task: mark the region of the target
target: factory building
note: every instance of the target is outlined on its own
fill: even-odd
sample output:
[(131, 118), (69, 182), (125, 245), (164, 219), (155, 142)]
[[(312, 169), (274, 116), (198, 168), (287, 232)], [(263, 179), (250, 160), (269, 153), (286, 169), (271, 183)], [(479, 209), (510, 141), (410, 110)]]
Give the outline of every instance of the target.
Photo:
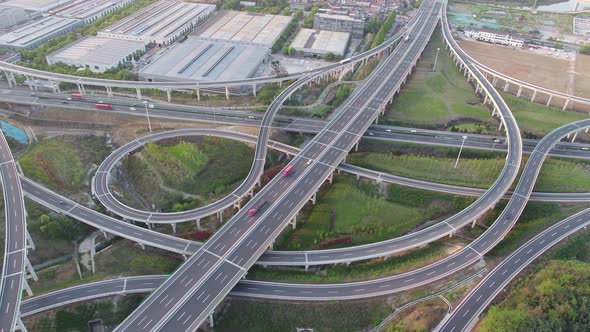
[(350, 33), (352, 37), (357, 38), (362, 38), (364, 33), (366, 22), (363, 20), (352, 17), (348, 15), (343, 15), (320, 13), (316, 13), (314, 16), (314, 28), (322, 30), (337, 31), (342, 32), (346, 32)]
[(309, 29), (301, 29), (289, 46), (292, 47), (297, 51), (305, 54), (322, 56), (328, 53), (332, 53), (335, 55), (345, 55), (350, 37), (350, 33), (346, 32), (339, 32), (323, 30)]
[(172, 46), (164, 53), (145, 67), (139, 73), (139, 77), (144, 80), (155, 81), (221, 81), (242, 79), (252, 77), (270, 53), (268, 48), (257, 46), (224, 42), (203, 40), (190, 36), (186, 41)]
[(53, 9), (48, 12), (50, 15), (59, 17), (83, 20), (86, 25), (116, 10), (133, 2), (135, 0), (75, 0)]
[(465, 37), (474, 39), (495, 44), (499, 44), (508, 46), (519, 47), (523, 47), (524, 40), (506, 33), (497, 33), (491, 30), (484, 30), (482, 29), (478, 30), (474, 30), (468, 29), (464, 31)]
[(104, 38), (102, 37), (86, 37), (51, 54), (46, 57), (48, 64), (52, 64), (63, 63), (67, 65), (90, 69), (92, 72), (102, 72), (131, 60), (134, 53), (140, 51), (145, 51), (145, 45), (143, 42)]
[(1, 4), (8, 6), (21, 8), (28, 11), (39, 12), (46, 12), (52, 9), (68, 2), (72, 0), (7, 0)]
[(25, 9), (17, 7), (5, 6), (0, 5), (0, 29), (5, 29), (21, 23), (29, 19), (30, 19), (30, 15)]
[(161, 46), (171, 44), (184, 34), (189, 33), (213, 14), (216, 8), (215, 5), (193, 3), (178, 1), (159, 1), (123, 19), (99, 32), (97, 36), (127, 40), (144, 42), (146, 44), (153, 43)]
[(19, 50), (24, 49), (29, 50), (37, 47), (44, 43), (50, 39), (61, 36), (76, 29), (83, 25), (82, 21), (73, 19), (49, 16), (41, 19), (32, 21), (28, 24), (11, 31), (0, 36), (0, 47)]
[(202, 40), (229, 42), (271, 48), (280, 37), (291, 21), (292, 17), (288, 16), (275, 15), (233, 11), (221, 11), (220, 13), (197, 29), (192, 35)]

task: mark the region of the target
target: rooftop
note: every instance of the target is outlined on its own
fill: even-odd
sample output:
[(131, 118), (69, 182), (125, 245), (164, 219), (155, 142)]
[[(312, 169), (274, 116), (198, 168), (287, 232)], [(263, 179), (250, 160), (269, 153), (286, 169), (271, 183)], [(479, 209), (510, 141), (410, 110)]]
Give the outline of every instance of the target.
[(204, 80), (208, 81), (221, 80), (243, 79), (251, 76), (269, 52), (267, 48), (262, 47), (202, 40), (191, 37), (185, 41), (172, 47), (162, 55), (140, 71), (140, 78), (151, 78), (155, 80)]
[(94, 64), (110, 65), (117, 62), (121, 59), (136, 51), (144, 46), (143, 42), (114, 39), (99, 37), (87, 37), (47, 56), (53, 58), (57, 61), (63, 61), (80, 62)]
[(175, 33), (180, 27), (202, 15), (205, 15), (215, 10), (215, 5), (202, 4), (176, 1), (159, 1), (123, 19), (101, 31), (106, 33), (124, 35), (136, 37), (151, 36), (164, 38)]
[(298, 50), (302, 50), (313, 53), (324, 54), (329, 52), (340, 55), (344, 55), (350, 37), (350, 33), (344, 32), (339, 32), (323, 30), (305, 29), (300, 29), (299, 33), (296, 36), (290, 46)]
[(50, 8), (56, 7), (69, 1), (70, 0), (8, 0), (3, 3), (3, 5), (7, 5), (11, 6), (18, 7), (30, 10), (39, 10), (37, 11), (52, 9)]
[(10, 45), (14, 47), (26, 47), (27, 44), (33, 43), (38, 39), (40, 39), (51, 33), (64, 29), (71, 25), (80, 23), (79, 21), (74, 19), (53, 17), (52, 15), (39, 20), (33, 21), (25, 26), (16, 29), (0, 36), (0, 44), (6, 45)]
[(71, 18), (82, 19), (98, 14), (110, 8), (115, 7), (121, 2), (124, 2), (121, 0), (74, 0), (49, 11), (49, 14), (61, 17)]
[(220, 13), (199, 28), (192, 34), (203, 39), (238, 42), (271, 47), (280, 36), (291, 20), (291, 16), (285, 16), (255, 13), (232, 11), (221, 11)]
[(315, 17), (338, 20), (342, 21), (359, 22), (364, 22), (363, 20), (352, 17), (348, 15), (339, 15), (323, 13), (318, 13), (313, 17)]

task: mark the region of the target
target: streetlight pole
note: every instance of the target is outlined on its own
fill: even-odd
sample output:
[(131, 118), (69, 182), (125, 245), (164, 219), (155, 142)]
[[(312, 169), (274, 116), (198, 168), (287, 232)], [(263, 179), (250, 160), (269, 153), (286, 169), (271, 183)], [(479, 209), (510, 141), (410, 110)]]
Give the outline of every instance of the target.
[(152, 133), (152, 129), (149, 115), (148, 108), (148, 102), (144, 100), (143, 102), (145, 109), (146, 115), (149, 131), (151, 133)]
[(454, 168), (458, 167), (457, 166), (461, 155), (462, 149), (464, 145), (465, 140), (469, 137), (466, 136), (462, 136), (462, 141), (458, 155), (455, 163)]
[(437, 70), (436, 69), (437, 59), (439, 54), (440, 48), (437, 48), (437, 50), (434, 62), (433, 68), (433, 72)]

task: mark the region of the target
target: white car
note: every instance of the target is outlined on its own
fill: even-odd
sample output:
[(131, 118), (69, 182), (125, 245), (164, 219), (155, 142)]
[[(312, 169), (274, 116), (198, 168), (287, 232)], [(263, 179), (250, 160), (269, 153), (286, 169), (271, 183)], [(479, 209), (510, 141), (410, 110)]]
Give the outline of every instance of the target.
[(313, 160), (311, 159), (309, 159), (306, 164), (309, 165), (311, 164)]
[(149, 103), (148, 108), (153, 109), (155, 108), (154, 104), (150, 104)]
[(370, 132), (368, 132), (369, 137), (370, 136), (374, 136), (374, 133)]
[(415, 133), (418, 131), (416, 130), (410, 130), (411, 133)]
[(392, 132), (392, 130), (391, 129), (387, 129), (386, 132)]
[(586, 151), (590, 150), (588, 147), (583, 147), (580, 149)]
[(134, 111), (137, 109), (134, 107), (130, 107), (129, 109), (130, 111)]

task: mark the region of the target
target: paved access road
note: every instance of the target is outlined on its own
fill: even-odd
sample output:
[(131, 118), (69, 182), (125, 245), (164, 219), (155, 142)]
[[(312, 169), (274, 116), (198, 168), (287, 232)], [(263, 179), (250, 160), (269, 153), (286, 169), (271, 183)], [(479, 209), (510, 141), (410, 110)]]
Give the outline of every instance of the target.
[(11, 152), (3, 133), (0, 130), (0, 175), (4, 199), (5, 225), (5, 238), (3, 268), (0, 283), (0, 332), (12, 332), (17, 322), (21, 297), (23, 282), (25, 275), (26, 243), (26, 219), (22, 191), (16, 166)]
[(590, 224), (590, 209), (586, 209), (561, 221), (547, 229), (530, 240), (505, 259), (492, 271), (486, 277), (477, 287), (473, 289), (443, 322), (436, 330), (442, 332), (449, 332), (470, 331), (477, 321), (479, 316), (492, 301), (517, 275), (537, 258), (560, 241), (582, 229), (586, 229)]
[[(439, 3), (424, 2), (422, 6), (433, 7), (426, 19), (416, 25), (409, 34), (413, 37), (409, 42), (401, 43), (391, 56), (384, 62), (361, 88), (355, 91), (347, 104), (328, 125), (291, 163), (298, 172), (289, 177), (276, 177), (227, 223), (184, 264), (129, 317), (116, 330), (138, 331), (145, 330), (189, 331), (196, 330), (213, 309), (240, 279), (282, 229), (334, 169), (352, 146), (378, 114), (380, 106), (389, 99), (389, 95), (397, 88), (425, 46), (437, 22), (440, 7)], [(268, 111), (272, 114), (293, 91), (289, 86)], [(248, 215), (248, 210), (254, 208), (258, 210), (254, 216)], [(267, 137), (262, 137), (265, 142)]]

